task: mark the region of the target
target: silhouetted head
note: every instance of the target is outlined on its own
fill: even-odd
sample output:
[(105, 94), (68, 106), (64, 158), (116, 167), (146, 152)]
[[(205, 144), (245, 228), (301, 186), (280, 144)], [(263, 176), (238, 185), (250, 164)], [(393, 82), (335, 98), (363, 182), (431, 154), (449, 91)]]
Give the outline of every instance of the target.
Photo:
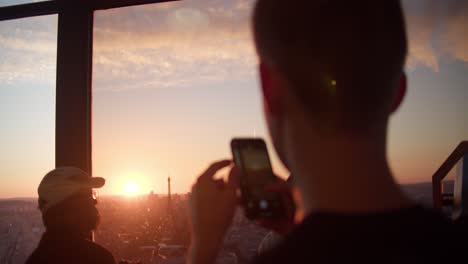
[[(44, 225), (49, 232), (59, 232), (65, 235), (75, 235), (85, 237), (92, 231), (97, 228), (100, 218), (99, 213), (96, 207), (97, 200), (92, 197), (91, 191), (81, 191), (83, 192), (76, 193), (51, 207), (42, 215)], [(39, 199), (39, 208), (45, 202)]]
[(294, 115), (308, 123), (317, 137), (328, 136), (359, 136), (370, 134), (379, 129), (385, 131), (389, 115), (398, 108), (406, 89), (406, 78), (403, 71), (407, 52), (407, 42), (404, 18), (399, 0), (387, 0), (383, 1), (367, 0), (352, 1), (340, 0), (302, 0), (294, 1), (272, 0), (259, 0), (256, 5), (253, 20), (253, 29), (255, 42), (260, 61), (259, 68), (263, 91), (266, 117), (273, 140), (281, 156), (283, 151), (285, 123)]
[(99, 188), (103, 186), (105, 182), (104, 178), (92, 177), (81, 169), (70, 167), (61, 167), (53, 170), (43, 177), (38, 189), (39, 199), (39, 209), (41, 210), (44, 224), (48, 231), (55, 232), (53, 231), (61, 232), (65, 235), (72, 235), (87, 236), (90, 232), (96, 228), (99, 221), (99, 213), (95, 206), (97, 202), (93, 195), (92, 188)]

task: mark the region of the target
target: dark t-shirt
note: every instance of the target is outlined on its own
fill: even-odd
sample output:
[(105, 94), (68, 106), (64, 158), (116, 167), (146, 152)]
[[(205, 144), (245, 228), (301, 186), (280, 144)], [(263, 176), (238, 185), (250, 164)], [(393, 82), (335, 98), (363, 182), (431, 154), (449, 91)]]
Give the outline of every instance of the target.
[(457, 255), (464, 255), (461, 240), (463, 236), (455, 226), (445, 217), (435, 212), (418, 207), (389, 212), (363, 215), (344, 215), (328, 213), (315, 213), (311, 215), (276, 247), (258, 257), (253, 263), (259, 264), (268, 263), (311, 263), (315, 264), (326, 263), (409, 263), (464, 263), (459, 261), (455, 262)]
[(111, 253), (103, 247), (88, 240), (65, 234), (53, 234), (45, 232), (38, 246), (26, 262), (26, 264), (60, 263), (81, 264), (115, 264), (115, 261)]

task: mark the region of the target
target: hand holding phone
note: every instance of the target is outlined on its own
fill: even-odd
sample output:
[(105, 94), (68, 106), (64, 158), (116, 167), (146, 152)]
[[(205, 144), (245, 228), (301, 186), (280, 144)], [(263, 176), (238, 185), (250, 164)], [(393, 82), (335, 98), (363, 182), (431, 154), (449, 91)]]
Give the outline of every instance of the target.
[(287, 235), (296, 225), (296, 212), (297, 208), (293, 198), (293, 189), (290, 183), (289, 183), (281, 179), (277, 183), (267, 186), (267, 190), (278, 193), (282, 198), (284, 213), (282, 213), (281, 217), (275, 218), (258, 219), (256, 223), (267, 229), (272, 230), (279, 234), (283, 235)]
[(255, 138), (236, 138), (231, 141), (231, 148), (235, 164), (240, 169), (239, 183), (241, 194), (241, 202), (248, 219), (259, 219), (282, 218), (287, 214), (285, 210), (286, 209), (285, 202), (280, 193), (267, 190), (267, 187), (278, 182), (280, 180), (274, 175), (265, 142), (261, 139)]

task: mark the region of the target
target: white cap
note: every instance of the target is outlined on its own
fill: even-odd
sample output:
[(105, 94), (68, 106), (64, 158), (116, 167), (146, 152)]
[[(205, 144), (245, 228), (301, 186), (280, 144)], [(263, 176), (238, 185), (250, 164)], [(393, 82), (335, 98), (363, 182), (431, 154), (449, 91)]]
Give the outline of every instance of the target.
[(93, 188), (101, 188), (105, 183), (105, 179), (100, 177), (92, 177), (87, 173), (79, 168), (71, 167), (59, 167), (46, 174), (39, 185), (38, 190), (39, 199), (44, 200), (44, 205), (40, 208), (43, 214), (50, 208), (74, 194), (84, 190), (90, 190)]

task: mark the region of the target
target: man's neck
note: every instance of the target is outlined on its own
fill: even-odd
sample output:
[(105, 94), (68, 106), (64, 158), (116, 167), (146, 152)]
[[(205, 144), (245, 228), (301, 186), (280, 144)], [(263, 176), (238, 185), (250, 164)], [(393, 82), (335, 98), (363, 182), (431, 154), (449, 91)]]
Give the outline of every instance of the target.
[(293, 170), (296, 178), (295, 180), (300, 191), (302, 201), (306, 215), (316, 211), (322, 211), (340, 213), (369, 213), (393, 210), (412, 206), (412, 202), (404, 195), (394, 180), (386, 159), (385, 138), (380, 139), (384, 142), (370, 142), (366, 139), (356, 139), (350, 140), (337, 138), (332, 140), (322, 139), (320, 145), (299, 141), (295, 148)]

